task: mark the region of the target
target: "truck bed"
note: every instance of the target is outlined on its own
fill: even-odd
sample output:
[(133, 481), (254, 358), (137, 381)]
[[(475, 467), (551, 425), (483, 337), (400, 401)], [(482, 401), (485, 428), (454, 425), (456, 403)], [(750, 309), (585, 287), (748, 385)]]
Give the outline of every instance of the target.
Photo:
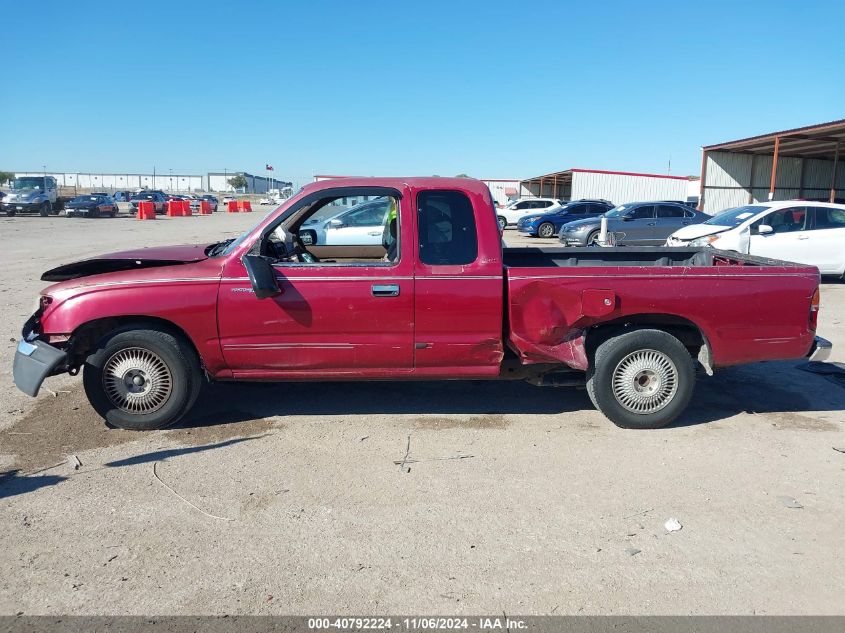
[(598, 248), (577, 248), (565, 247), (533, 248), (507, 248), (503, 250), (504, 264), (509, 267), (613, 267), (678, 266), (683, 267), (724, 265), (739, 266), (799, 266), (785, 262), (707, 248), (632, 247)]
[(810, 305), (819, 283), (819, 271), (814, 267), (705, 248), (555, 248), (507, 248), (503, 250), (507, 294), (508, 344), (524, 363), (561, 362), (578, 370), (588, 367), (587, 335), (594, 327), (609, 324), (618, 326), (654, 323), (674, 324), (689, 331), (697, 330), (704, 341), (713, 367), (763, 360), (801, 358), (813, 345), (814, 333), (809, 324)]

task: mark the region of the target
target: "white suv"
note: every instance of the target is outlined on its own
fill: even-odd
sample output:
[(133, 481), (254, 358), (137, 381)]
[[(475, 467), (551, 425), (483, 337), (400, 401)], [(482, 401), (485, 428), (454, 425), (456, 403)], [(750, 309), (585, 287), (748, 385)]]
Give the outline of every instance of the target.
[(753, 204), (725, 211), (702, 223), (682, 228), (671, 235), (666, 242), (666, 246), (711, 246), (715, 248), (816, 266), (822, 274), (842, 276), (845, 272), (845, 205), (793, 200), (780, 202)]
[(505, 207), (496, 209), (500, 229), (504, 229), (508, 226), (515, 226), (521, 217), (530, 214), (539, 214), (554, 211), (562, 206), (562, 202), (556, 199), (548, 198), (524, 198), (510, 202)]

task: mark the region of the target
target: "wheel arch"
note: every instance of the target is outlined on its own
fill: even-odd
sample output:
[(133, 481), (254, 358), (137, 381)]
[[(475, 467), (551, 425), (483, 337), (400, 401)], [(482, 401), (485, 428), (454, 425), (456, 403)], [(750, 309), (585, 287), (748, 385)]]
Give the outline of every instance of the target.
[(697, 324), (688, 318), (671, 314), (662, 314), (644, 313), (631, 315), (596, 325), (588, 330), (585, 339), (585, 349), (588, 360), (591, 365), (594, 361), (596, 349), (604, 342), (613, 337), (637, 330), (648, 329), (663, 331), (677, 338), (687, 349), (692, 357), (698, 361), (709, 375), (713, 374), (713, 363), (711, 346), (703, 329)]
[(88, 321), (78, 326), (69, 337), (68, 353), (70, 366), (81, 366), (85, 360), (97, 347), (106, 335), (119, 331), (150, 328), (168, 332), (182, 339), (190, 346), (204, 371), (206, 366), (196, 344), (184, 329), (175, 323), (164, 318), (145, 315), (122, 315), (101, 318)]

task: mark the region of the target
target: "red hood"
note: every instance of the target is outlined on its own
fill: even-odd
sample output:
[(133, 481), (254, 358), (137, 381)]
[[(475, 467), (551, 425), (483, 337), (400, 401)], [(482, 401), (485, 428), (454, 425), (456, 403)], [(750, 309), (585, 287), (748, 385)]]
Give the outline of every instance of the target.
[(144, 248), (112, 253), (60, 266), (45, 272), (40, 279), (44, 281), (52, 281), (59, 282), (99, 274), (136, 270), (146, 268), (168, 266), (197, 262), (206, 259), (205, 250), (209, 245), (184, 245)]
[(179, 245), (152, 247), (147, 247), (139, 249), (123, 251), (97, 256), (95, 260), (129, 259), (155, 261), (177, 261), (185, 263), (198, 261), (206, 259), (205, 250), (209, 244), (185, 244)]

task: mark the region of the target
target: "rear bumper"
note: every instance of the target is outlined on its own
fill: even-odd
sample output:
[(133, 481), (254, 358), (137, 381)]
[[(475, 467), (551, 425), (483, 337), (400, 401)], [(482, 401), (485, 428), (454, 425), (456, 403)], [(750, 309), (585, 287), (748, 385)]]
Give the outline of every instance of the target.
[(66, 353), (42, 341), (37, 340), (30, 342), (22, 340), (18, 344), (13, 364), (13, 377), (15, 385), (24, 393), (30, 396), (36, 396), (45, 378), (52, 374), (59, 365), (67, 358)]
[(826, 361), (830, 357), (832, 350), (832, 343), (824, 338), (816, 336), (810, 351), (807, 356), (808, 360), (818, 362)]

